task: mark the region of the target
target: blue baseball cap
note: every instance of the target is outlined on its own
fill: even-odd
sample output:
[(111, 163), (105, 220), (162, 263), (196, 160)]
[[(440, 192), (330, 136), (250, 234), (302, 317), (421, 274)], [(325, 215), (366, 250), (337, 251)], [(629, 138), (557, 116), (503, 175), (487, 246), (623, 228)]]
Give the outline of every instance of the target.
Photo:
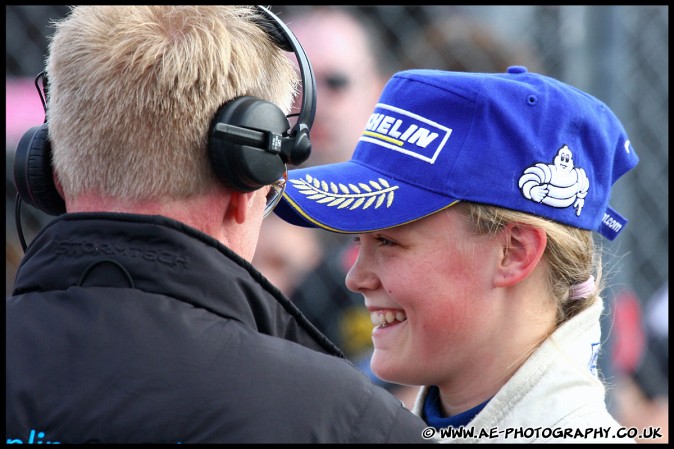
[(398, 72), (388, 81), (349, 161), (290, 170), (286, 190), (275, 212), (286, 221), (299, 226), (316, 227), (339, 233), (366, 233), (409, 223), (449, 207), (459, 201), (469, 201), (516, 210), (579, 228), (598, 232), (612, 241), (628, 222), (609, 206), (611, 186), (638, 163), (638, 158), (620, 121), (604, 103), (585, 92), (547, 76), (528, 72), (525, 67), (513, 66), (504, 73), (474, 73), (419, 69)]

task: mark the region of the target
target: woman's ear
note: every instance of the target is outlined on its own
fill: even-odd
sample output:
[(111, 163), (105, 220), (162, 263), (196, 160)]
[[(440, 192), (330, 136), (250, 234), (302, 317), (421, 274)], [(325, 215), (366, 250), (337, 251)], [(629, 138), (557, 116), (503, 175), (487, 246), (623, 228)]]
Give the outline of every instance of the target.
[(547, 242), (547, 236), (543, 229), (519, 223), (508, 223), (502, 231), (502, 239), (503, 249), (500, 260), (495, 279), (495, 285), (498, 287), (509, 287), (517, 284), (527, 277), (537, 266), (545, 250)]

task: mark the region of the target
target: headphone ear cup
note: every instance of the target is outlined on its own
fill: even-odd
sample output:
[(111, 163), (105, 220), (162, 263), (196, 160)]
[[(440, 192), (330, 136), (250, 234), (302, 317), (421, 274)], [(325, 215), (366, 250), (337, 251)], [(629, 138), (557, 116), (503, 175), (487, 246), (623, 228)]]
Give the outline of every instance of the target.
[(234, 136), (227, 136), (216, 130), (217, 125), (221, 123), (262, 132), (270, 131), (276, 134), (281, 135), (287, 132), (290, 126), (288, 120), (280, 109), (272, 103), (254, 97), (246, 96), (237, 98), (226, 103), (218, 109), (212, 121), (209, 129), (208, 146), (209, 160), (218, 178), (227, 186), (242, 192), (249, 192), (270, 184), (279, 179), (283, 174), (286, 168), (280, 154), (272, 152), (262, 143), (256, 144), (239, 140)]
[(65, 202), (59, 194), (54, 183), (51, 160), (51, 145), (48, 139), (48, 129), (47, 124), (31, 128), (23, 135), (16, 148), (14, 160), (14, 180), (16, 189), (21, 199), (30, 205), (50, 215), (56, 216), (66, 212)]
[(293, 138), (293, 147), (289, 159), (289, 163), (296, 166), (301, 164), (309, 158), (312, 149), (308, 130), (306, 127), (300, 129)]

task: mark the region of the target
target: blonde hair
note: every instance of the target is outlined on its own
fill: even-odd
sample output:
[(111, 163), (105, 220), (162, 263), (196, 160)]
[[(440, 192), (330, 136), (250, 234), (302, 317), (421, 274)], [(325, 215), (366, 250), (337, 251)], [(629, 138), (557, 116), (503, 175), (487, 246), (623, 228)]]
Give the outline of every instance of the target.
[[(595, 246), (591, 231), (575, 228), (525, 213), (477, 203), (462, 202), (455, 206), (466, 214), (476, 233), (480, 235), (497, 234), (507, 223), (520, 223), (545, 230), (547, 242), (543, 257), (547, 260), (549, 266), (548, 283), (557, 308), (556, 328), (594, 303), (601, 293), (601, 250)], [(596, 287), (594, 293), (579, 299), (569, 299), (572, 286), (585, 282), (594, 272)]]
[(171, 197), (183, 198), (209, 191), (217, 182), (208, 160), (206, 144), (209, 125), (217, 109), (225, 102), (239, 96), (250, 95), (272, 102), (287, 114), (297, 91), (298, 75), (293, 63), (256, 21), (265, 20), (251, 5), (231, 6), (114, 6), (89, 5), (74, 7), (65, 19), (55, 24), (56, 31), (50, 43), (47, 70), (49, 82), (48, 120), (54, 167), (67, 196), (90, 192), (132, 200), (150, 200)]

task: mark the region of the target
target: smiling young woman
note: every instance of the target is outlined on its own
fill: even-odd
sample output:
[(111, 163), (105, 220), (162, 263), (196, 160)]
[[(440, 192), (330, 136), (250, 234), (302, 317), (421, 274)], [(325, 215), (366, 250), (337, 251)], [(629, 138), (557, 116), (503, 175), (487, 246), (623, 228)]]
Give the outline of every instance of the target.
[[(513, 66), (505, 74), (410, 70), (395, 74), (386, 85), (350, 161), (293, 171), (277, 214), (292, 224), (355, 234), (360, 253), (345, 279), (348, 288), (361, 294), (374, 324), (371, 369), (379, 377), (390, 382), (422, 386), (413, 409), (433, 428), (487, 429), (491, 442), (553, 442), (580, 429), (601, 428), (608, 431), (592, 434), (593, 439), (624, 443), (630, 439), (612, 439), (620, 424), (608, 413), (604, 399), (605, 388), (595, 367), (602, 339), (599, 319), (602, 313), (600, 251), (592, 232), (613, 240), (627, 222), (608, 205), (612, 184), (639, 162), (620, 121), (601, 101), (557, 80)], [(559, 429), (563, 432), (493, 433), (493, 429)], [(445, 440), (457, 442), (479, 438), (478, 433)]]

